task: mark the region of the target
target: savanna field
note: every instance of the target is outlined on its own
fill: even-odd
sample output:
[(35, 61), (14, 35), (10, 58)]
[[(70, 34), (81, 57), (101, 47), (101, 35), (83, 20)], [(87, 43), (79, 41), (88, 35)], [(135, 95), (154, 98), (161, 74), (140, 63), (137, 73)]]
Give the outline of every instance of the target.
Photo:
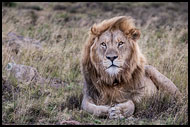
[[(159, 124), (188, 125), (188, 3), (178, 2), (180, 3), (146, 3), (142, 2), (130, 3), (125, 2), (111, 3), (68, 2), (58, 3), (16, 3), (4, 2), (2, 5), (2, 124), (79, 124), (112, 124), (121, 125), (125, 124), (129, 125), (133, 124), (146, 125)], [(141, 36), (138, 42), (141, 50), (147, 59), (148, 64), (154, 66), (163, 74), (173, 81), (183, 95), (182, 102), (178, 102), (170, 96), (161, 94), (153, 98), (148, 102), (140, 104), (136, 110), (133, 116), (123, 119), (117, 119), (99, 118), (82, 110), (80, 106), (82, 98), (83, 79), (80, 68), (80, 61), (81, 51), (88, 36), (88, 32), (93, 24), (109, 18), (122, 15), (127, 16), (131, 16), (135, 19), (137, 28), (141, 29)], [(7, 63), (13, 63), (19, 66), (24, 65), (35, 69), (35, 80), (29, 81), (25, 81), (26, 78), (15, 76), (11, 70), (11, 64)], [(29, 76), (32, 72), (30, 71), (23, 76)]]

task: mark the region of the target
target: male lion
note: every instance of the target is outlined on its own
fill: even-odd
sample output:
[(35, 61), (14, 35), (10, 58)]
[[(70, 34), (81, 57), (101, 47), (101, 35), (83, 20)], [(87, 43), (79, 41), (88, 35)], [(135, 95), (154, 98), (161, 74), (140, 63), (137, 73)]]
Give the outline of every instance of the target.
[(136, 103), (140, 103), (143, 99), (155, 95), (159, 89), (163, 89), (172, 95), (180, 98), (181, 94), (177, 87), (166, 77), (159, 72), (153, 67), (149, 65), (145, 65), (145, 60), (144, 56), (140, 53), (139, 47), (136, 41), (140, 38), (140, 32), (135, 26), (132, 18), (124, 16), (119, 16), (102, 22), (98, 24), (93, 25), (90, 31), (89, 38), (85, 44), (82, 56), (82, 72), (84, 76), (84, 82), (82, 108), (87, 111), (97, 116), (107, 115), (110, 118), (121, 118), (130, 116), (134, 113), (135, 105)]

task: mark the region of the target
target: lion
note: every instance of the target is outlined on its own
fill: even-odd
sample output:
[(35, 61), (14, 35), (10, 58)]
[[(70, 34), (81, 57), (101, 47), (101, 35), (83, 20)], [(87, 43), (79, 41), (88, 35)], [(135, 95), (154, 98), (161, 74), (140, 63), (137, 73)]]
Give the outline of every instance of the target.
[(135, 110), (135, 105), (142, 102), (144, 98), (148, 98), (153, 96), (161, 89), (168, 92), (173, 96), (177, 98), (181, 98), (181, 93), (172, 81), (159, 72), (157, 69), (150, 65), (146, 65), (146, 60), (139, 48), (137, 41), (141, 36), (140, 30), (135, 27), (133, 18), (128, 16), (120, 16), (105, 20), (98, 24), (95, 24), (91, 27), (88, 40), (86, 42), (82, 53), (81, 66), (81, 70), (84, 78), (83, 97), (82, 103), (81, 105), (82, 109), (97, 116), (108, 116), (110, 119), (115, 118), (122, 118), (132, 116)]

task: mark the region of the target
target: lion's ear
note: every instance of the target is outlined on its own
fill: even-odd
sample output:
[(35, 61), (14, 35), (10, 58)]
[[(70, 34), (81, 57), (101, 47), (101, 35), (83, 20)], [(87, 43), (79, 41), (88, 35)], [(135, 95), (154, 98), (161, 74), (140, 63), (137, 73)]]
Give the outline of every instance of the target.
[(131, 39), (135, 41), (139, 39), (141, 34), (139, 30), (140, 29), (133, 28), (135, 29), (131, 29), (129, 32), (129, 36), (130, 34)]
[(98, 35), (99, 33), (99, 32), (96, 27), (96, 24), (94, 24), (91, 28), (91, 33), (95, 35)]

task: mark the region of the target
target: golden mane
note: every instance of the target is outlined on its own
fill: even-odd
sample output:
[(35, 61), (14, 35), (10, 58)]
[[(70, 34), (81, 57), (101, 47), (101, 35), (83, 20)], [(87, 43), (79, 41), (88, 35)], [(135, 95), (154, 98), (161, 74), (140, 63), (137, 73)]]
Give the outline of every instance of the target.
[[(136, 42), (136, 41), (140, 36), (140, 32), (135, 28), (133, 20), (131, 17), (121, 16), (106, 20), (104, 20), (104, 21), (98, 24), (93, 25), (91, 29), (90, 30), (89, 37), (86, 43), (85, 44), (82, 54), (82, 59), (81, 63), (82, 71), (86, 84), (85, 89), (87, 89), (87, 93), (93, 100), (96, 104), (111, 104), (110, 100), (114, 100), (122, 101), (123, 98), (122, 93), (117, 90), (113, 85), (114, 83), (118, 83), (119, 85), (117, 86), (127, 88), (128, 91), (141, 87), (142, 78), (144, 74), (144, 69), (145, 59), (143, 55), (142, 55)], [(132, 53), (129, 62), (128, 66), (126, 66), (125, 70), (120, 73), (115, 77), (112, 77), (108, 74), (102, 70), (98, 69), (95, 66), (92, 62), (90, 55), (94, 53), (90, 50), (91, 47), (94, 43), (95, 38), (101, 35), (104, 31), (108, 30), (109, 29), (120, 29), (126, 36), (129, 39), (132, 46)], [(113, 97), (113, 92), (115, 95), (114, 94), (115, 99)]]

